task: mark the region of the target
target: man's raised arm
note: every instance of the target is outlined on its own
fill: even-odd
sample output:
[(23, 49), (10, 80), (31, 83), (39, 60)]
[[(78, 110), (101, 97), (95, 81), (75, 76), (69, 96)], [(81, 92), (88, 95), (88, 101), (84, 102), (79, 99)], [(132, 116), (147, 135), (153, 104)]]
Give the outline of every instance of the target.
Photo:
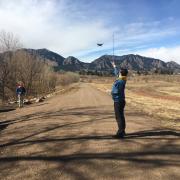
[(116, 66), (114, 61), (111, 62), (111, 63), (114, 69), (114, 73), (116, 77), (119, 77), (119, 72)]

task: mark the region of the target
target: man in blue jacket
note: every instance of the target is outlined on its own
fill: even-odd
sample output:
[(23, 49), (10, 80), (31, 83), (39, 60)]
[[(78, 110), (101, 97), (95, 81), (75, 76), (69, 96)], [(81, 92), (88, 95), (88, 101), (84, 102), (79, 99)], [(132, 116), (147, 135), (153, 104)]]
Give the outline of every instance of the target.
[(128, 72), (128, 70), (126, 69), (121, 69), (119, 72), (114, 62), (112, 62), (112, 65), (114, 69), (114, 72), (117, 78), (114, 83), (112, 87), (112, 92), (111, 90), (112, 97), (114, 101), (114, 107), (115, 115), (118, 126), (118, 130), (115, 136), (113, 137), (118, 138), (123, 138), (125, 134), (125, 130), (126, 126), (124, 113), (125, 103), (125, 91), (126, 79)]
[(23, 83), (20, 83), (17, 85), (16, 92), (18, 99), (19, 104), (19, 108), (22, 108), (23, 106), (24, 96), (26, 92), (26, 90), (23, 85)]

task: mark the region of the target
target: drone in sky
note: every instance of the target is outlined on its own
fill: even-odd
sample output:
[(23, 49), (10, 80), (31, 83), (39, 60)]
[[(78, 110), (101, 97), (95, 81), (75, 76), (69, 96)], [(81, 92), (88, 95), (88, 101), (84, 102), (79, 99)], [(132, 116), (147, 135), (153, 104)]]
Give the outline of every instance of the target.
[(104, 44), (102, 43), (97, 43), (97, 46), (102, 46)]

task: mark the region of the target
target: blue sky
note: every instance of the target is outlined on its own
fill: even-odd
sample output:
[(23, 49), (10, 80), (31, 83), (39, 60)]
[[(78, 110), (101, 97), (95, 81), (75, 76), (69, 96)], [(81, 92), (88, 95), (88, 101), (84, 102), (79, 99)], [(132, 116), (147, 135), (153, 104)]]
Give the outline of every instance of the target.
[[(115, 55), (122, 55), (131, 53), (151, 57), (158, 58), (167, 61), (173, 60), (180, 63), (180, 13), (179, 9), (180, 5), (180, 0), (93, 0), (11, 0), (0, 0), (0, 30), (4, 30), (13, 33), (19, 37), (25, 47), (30, 48), (46, 48), (56, 52), (65, 57), (71, 55), (76, 57), (83, 61), (89, 62), (105, 54), (113, 54), (113, 34), (114, 32), (114, 39)], [(102, 47), (98, 47), (95, 43), (101, 42), (105, 43)]]

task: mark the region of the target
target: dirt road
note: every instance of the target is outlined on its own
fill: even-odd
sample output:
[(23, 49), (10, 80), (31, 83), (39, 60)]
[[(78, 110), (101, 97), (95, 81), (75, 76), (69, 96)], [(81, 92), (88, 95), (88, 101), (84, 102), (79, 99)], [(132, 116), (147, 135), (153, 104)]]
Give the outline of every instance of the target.
[(158, 179), (169, 180), (180, 179), (180, 142), (179, 140), (180, 134), (177, 129), (165, 128), (160, 121), (143, 114), (137, 114), (135, 110), (126, 105), (127, 137), (123, 140), (113, 139), (112, 136), (116, 131), (116, 123), (114, 118), (113, 103), (110, 96), (85, 83), (77, 85), (70, 91), (64, 94), (60, 94), (40, 104), (26, 107), (22, 109), (9, 112), (0, 113), (0, 179), (24, 179), (50, 180), (63, 179), (117, 179), (160, 180)]

